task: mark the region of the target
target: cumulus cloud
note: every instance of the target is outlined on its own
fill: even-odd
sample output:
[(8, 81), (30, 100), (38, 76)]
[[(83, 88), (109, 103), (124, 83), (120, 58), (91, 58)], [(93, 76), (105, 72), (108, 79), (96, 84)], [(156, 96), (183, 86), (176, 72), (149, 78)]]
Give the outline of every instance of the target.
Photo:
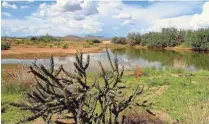
[(200, 14), (195, 14), (192, 18), (191, 25), (193, 25), (195, 29), (200, 28), (209, 27), (209, 2), (206, 2), (202, 7), (202, 13)]
[(13, 15), (9, 14), (11, 13), (5, 12), (0, 13), (4, 16), (11, 17)]
[(196, 30), (196, 29), (209, 27), (209, 14), (208, 16), (209, 10), (209, 2), (205, 2), (202, 7), (202, 12), (200, 14), (188, 15), (179, 16), (175, 17), (158, 19), (153, 20), (149, 23), (152, 23), (146, 28), (141, 29), (141, 32), (144, 33), (152, 31), (159, 31), (163, 28), (176, 27), (174, 28), (181, 29), (191, 29)]
[(2, 1), (2, 7), (7, 8), (17, 9), (17, 6), (14, 4), (9, 4), (9, 3), (4, 1), (3, 3)]
[(209, 2), (205, 2), (202, 7), (202, 11), (200, 14), (196, 14), (190, 15), (199, 7), (204, 2), (154, 2), (147, 6), (137, 6), (126, 4), (119, 0), (113, 2), (109, 0), (105, 1), (79, 0), (58, 0), (54, 3), (41, 3), (35, 12), (28, 16), (23, 19), (12, 20), (6, 19), (2, 19), (2, 27), (3, 31), (12, 34), (18, 33), (22, 35), (42, 35), (48, 33), (54, 35), (60, 35), (62, 36), (70, 34), (88, 34), (97, 33), (109, 29), (116, 30), (118, 31), (114, 33), (128, 32), (135, 31), (143, 33), (150, 31), (160, 31), (161, 28), (172, 27), (187, 29), (196, 29), (209, 26)]
[(93, 22), (90, 20), (74, 21), (76, 20), (68, 20), (61, 18), (52, 18), (55, 20), (51, 20), (31, 17), (24, 20), (12, 20), (6, 19), (2, 20), (2, 28), (4, 29), (12, 35), (17, 32), (22, 33), (19, 35), (23, 36), (30, 35), (28, 34), (35, 35), (42, 35), (48, 33), (55, 36), (59, 35), (62, 36), (70, 34), (83, 34), (94, 33), (102, 30), (102, 24), (98, 22)]

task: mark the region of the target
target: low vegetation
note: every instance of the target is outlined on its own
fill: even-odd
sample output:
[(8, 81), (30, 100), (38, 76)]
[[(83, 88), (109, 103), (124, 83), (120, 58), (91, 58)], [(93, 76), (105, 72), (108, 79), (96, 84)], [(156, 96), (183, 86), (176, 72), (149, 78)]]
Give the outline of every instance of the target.
[(63, 44), (62, 48), (65, 49), (69, 48), (68, 47), (68, 44), (66, 43), (64, 44)]
[(112, 43), (120, 44), (124, 44), (127, 43), (132, 46), (137, 45), (145, 46), (153, 48), (161, 48), (170, 47), (181, 46), (191, 48), (194, 50), (203, 51), (205, 51), (209, 49), (209, 28), (205, 29), (201, 29), (193, 31), (194, 30), (178, 30), (174, 28), (164, 28), (160, 31), (162, 32), (151, 32), (141, 35), (138, 33), (129, 33), (127, 37), (128, 38), (118, 38), (116, 37), (112, 38)]
[[(208, 94), (209, 89), (208, 85), (209, 81), (209, 71), (200, 70), (196, 72), (191, 72), (180, 69), (158, 68), (141, 68), (137, 64), (132, 70), (128, 70), (124, 71), (123, 81), (126, 83), (121, 82), (119, 86), (123, 86), (127, 87), (121, 91), (126, 91), (123, 97), (127, 101), (133, 92), (133, 88), (135, 89), (138, 85), (142, 85), (145, 87), (149, 87), (149, 90), (145, 90), (146, 92), (135, 98), (134, 103), (138, 103), (143, 100), (147, 105), (153, 104), (149, 108), (152, 114), (147, 113), (145, 108), (133, 106), (123, 111), (120, 116), (119, 121), (124, 121), (124, 123), (135, 122), (135, 123), (144, 122), (157, 123), (161, 124), (166, 123), (175, 123), (192, 124), (201, 123), (205, 124), (209, 123), (209, 110), (208, 112), (209, 104), (209, 98)], [(21, 120), (23, 121), (29, 117), (35, 116), (29, 111), (22, 111), (15, 107), (8, 105), (12, 102), (18, 103), (22, 105), (34, 105), (38, 102), (29, 103), (26, 93), (30, 93), (34, 96), (34, 91), (38, 92), (35, 87), (30, 88), (30, 86), (34, 85), (36, 81), (32, 80), (33, 74), (32, 76), (27, 73), (22, 73), (19, 71), (25, 72), (29, 71), (26, 68), (19, 66), (15, 72), (15, 70), (7, 72), (3, 70), (2, 79), (2, 122), (6, 123), (15, 123)], [(92, 86), (93, 84), (97, 87), (104, 88), (103, 75), (91, 74), (91, 72), (86, 73), (87, 82), (88, 86)], [(77, 84), (77, 79), (71, 78), (65, 76), (64, 72), (59, 72), (63, 75), (56, 78), (62, 79), (66, 79), (65, 81), (72, 79), (73, 84)], [(40, 72), (38, 70), (42, 71), (41, 75), (46, 76), (42, 65), (35, 69), (35, 64), (33, 67), (34, 71)], [(74, 117), (67, 114), (63, 114), (62, 118), (58, 118), (59, 121), (66, 121), (63, 117), (69, 118)], [(38, 81), (42, 84), (40, 86), (47, 83), (41, 79), (37, 77)], [(101, 111), (99, 105), (95, 112), (99, 114)], [(55, 101), (49, 103), (53, 109), (54, 103), (60, 103)], [(51, 72), (49, 68), (46, 68), (47, 72)], [(56, 107), (58, 108), (65, 104), (64, 103), (64, 102), (59, 106)], [(83, 91), (79, 88), (79, 92), (84, 93)], [(85, 107), (85, 111), (90, 109), (87, 107)], [(86, 118), (90, 114), (85, 114), (84, 114)], [(94, 89), (93, 92), (97, 92), (97, 89)], [(54, 70), (53, 74), (57, 72), (57, 70)], [(80, 54), (77, 58), (81, 59)], [(85, 78), (83, 76), (82, 80), (83, 82)], [(100, 82), (98, 85), (94, 82)], [(83, 62), (83, 66), (87, 65)], [(112, 72), (111, 70), (104, 72)], [(98, 77), (96, 81), (94, 77)], [(61, 84), (63, 85), (66, 83), (62, 82)], [(28, 82), (35, 82), (33, 83), (26, 83)], [(56, 94), (63, 94), (60, 92)], [(40, 105), (44, 108), (43, 104)], [(110, 116), (107, 114), (107, 118)], [(43, 120), (39, 118), (37, 120)], [(3, 69), (6, 67), (2, 66)], [(80, 84), (77, 85), (80, 87)], [(52, 118), (54, 119), (54, 115)]]
[(47, 42), (52, 42), (61, 41), (61, 38), (57, 38), (49, 35), (47, 33), (45, 36), (35, 37), (31, 37), (30, 40), (36, 43), (42, 42), (49, 43)]
[[(68, 123), (63, 121), (64, 119), (71, 118), (72, 121), (79, 124), (88, 123), (104, 124), (111, 123), (117, 124), (122, 123), (123, 119), (119, 120), (123, 111), (130, 107), (138, 106), (143, 107), (147, 106), (145, 101), (139, 101), (137, 102), (133, 100), (144, 93), (144, 88), (140, 86), (137, 86), (130, 95), (124, 94), (126, 87), (122, 79), (124, 71), (123, 68), (120, 72), (117, 58), (115, 58), (113, 63), (107, 50), (107, 54), (111, 67), (111, 71), (107, 71), (103, 66), (101, 62), (99, 63), (101, 70), (100, 79), (103, 80), (103, 84), (97, 79), (91, 81), (94, 81), (90, 83), (87, 77), (86, 68), (87, 70), (90, 60), (90, 56), (87, 56), (87, 60), (85, 64), (83, 61), (83, 53), (76, 54), (75, 73), (70, 73), (65, 70), (61, 64), (60, 68), (57, 70), (54, 69), (54, 61), (52, 56), (51, 59), (51, 63), (49, 71), (42, 65), (38, 66), (35, 62), (34, 66), (30, 66), (30, 71), (35, 77), (37, 85), (36, 84), (36, 89), (29, 93), (27, 93), (28, 101), (30, 103), (9, 103), (13, 106), (18, 107), (22, 110), (26, 110), (30, 111), (34, 113), (33, 115), (20, 121), (22, 123), (31, 121), (36, 119), (40, 117), (47, 123)], [(52, 117), (57, 115), (61, 116), (63, 120), (55, 119), (54, 121)], [(64, 73), (65, 78), (58, 77), (60, 73)], [(73, 114), (69, 117), (67, 117), (66, 114)], [(152, 114), (148, 109), (147, 111)]]
[(2, 41), (1, 44), (1, 50), (7, 50), (11, 48), (11, 43), (4, 41)]
[(127, 42), (126, 43), (126, 38), (124, 37), (113, 37), (111, 41), (112, 43), (119, 44), (126, 44)]

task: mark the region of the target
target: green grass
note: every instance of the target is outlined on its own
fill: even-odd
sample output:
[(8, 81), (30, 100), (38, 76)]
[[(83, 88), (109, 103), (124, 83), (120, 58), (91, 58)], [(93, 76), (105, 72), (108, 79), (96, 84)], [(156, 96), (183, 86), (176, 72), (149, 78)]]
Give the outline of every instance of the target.
[[(195, 124), (199, 122), (203, 124), (207, 124), (208, 120), (204, 118), (209, 117), (209, 75), (209, 71), (200, 70), (196, 72), (191, 73), (195, 75), (191, 76), (190, 75), (191, 72), (187, 72), (181, 69), (174, 69), (162, 68), (158, 69), (154, 68), (143, 68), (144, 75), (137, 78), (134, 76), (132, 71), (126, 71), (124, 77), (125, 84), (131, 88), (126, 90), (127, 96), (133, 92), (132, 88), (133, 88), (140, 84), (145, 86), (149, 89), (140, 97), (136, 99), (136, 102), (139, 102), (143, 100), (147, 100), (151, 103), (153, 103), (151, 111), (159, 111), (167, 114), (174, 122), (178, 120), (184, 124)], [(24, 100), (23, 93), (29, 89), (25, 86), (12, 84), (13, 85), (3, 85), (2, 90), (2, 100), (3, 106), (7, 106), (6, 113), (2, 113), (2, 120), (7, 123), (17, 122), (16, 121), (23, 117), (22, 114), (27, 115), (31, 113), (27, 112), (22, 112), (16, 108), (10, 106), (6, 103), (13, 102), (19, 102)], [(93, 80), (95, 75), (98, 73), (88, 73), (89, 80)], [(167, 121), (165, 117), (165, 121)], [(138, 108), (134, 109), (137, 110)]]
[(4, 84), (2, 88), (1, 104), (2, 106), (1, 110), (4, 110), (4, 112), (2, 112), (2, 122), (4, 122), (6, 124), (12, 124), (17, 122), (23, 119), (29, 115), (30, 115), (30, 112), (28, 112), (22, 111), (15, 107), (9, 105), (9, 103), (14, 102), (20, 103), (21, 102), (25, 99), (23, 94), (27, 91), (28, 91), (28, 87), (27, 87), (23, 85), (17, 84), (13, 83), (15, 84), (7, 83), (9, 84)]

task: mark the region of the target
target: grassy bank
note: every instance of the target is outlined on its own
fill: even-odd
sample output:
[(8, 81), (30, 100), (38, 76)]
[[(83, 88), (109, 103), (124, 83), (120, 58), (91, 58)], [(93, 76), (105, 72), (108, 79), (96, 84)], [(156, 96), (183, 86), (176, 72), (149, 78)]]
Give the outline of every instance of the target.
[[(152, 103), (152, 107), (149, 109), (155, 113), (157, 118), (159, 118), (165, 122), (170, 123), (176, 122), (180, 122), (184, 124), (195, 124), (200, 123), (205, 124), (209, 123), (209, 95), (209, 72), (201, 70), (197, 72), (193, 73), (187, 72), (180, 69), (163, 69), (147, 68), (143, 69), (138, 67), (133, 70), (127, 70), (125, 73), (124, 80), (126, 81), (126, 85), (132, 87), (142, 84), (146, 87), (146, 91), (144, 95), (135, 100), (137, 101), (141, 99), (146, 100), (150, 103)], [(19, 71), (15, 71), (15, 67), (14, 66), (12, 71), (10, 68), (8, 72), (7, 66), (2, 66), (3, 70), (2, 81), (2, 120), (6, 123), (13, 123), (22, 118), (23, 118), (31, 113), (23, 112), (15, 108), (8, 105), (9, 102), (19, 102), (24, 101), (24, 93), (29, 90), (32, 83), (27, 82), (33, 82), (31, 75), (20, 75), (20, 70), (25, 73), (26, 69), (21, 66), (16, 67)], [(126, 114), (130, 114), (134, 112), (138, 113), (139, 109), (134, 107), (134, 109), (125, 111)], [(93, 73), (89, 73), (89, 80), (93, 79), (94, 75)], [(16, 76), (11, 76), (4, 72), (14, 73), (15, 72)], [(132, 92), (131, 88), (127, 90), (127, 95)], [(26, 78), (20, 78), (22, 77), (28, 77)]]

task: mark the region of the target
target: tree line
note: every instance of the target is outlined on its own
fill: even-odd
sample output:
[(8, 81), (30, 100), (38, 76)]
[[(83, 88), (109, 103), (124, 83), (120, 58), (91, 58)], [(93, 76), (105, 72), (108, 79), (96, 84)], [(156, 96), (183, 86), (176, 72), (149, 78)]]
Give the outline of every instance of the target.
[(142, 35), (142, 34), (134, 32), (130, 33), (129, 33), (127, 37), (113, 37), (111, 41), (112, 43), (121, 44), (128, 44), (132, 46), (138, 45), (145, 46), (152, 48), (160, 48), (171, 47), (180, 46), (192, 48), (194, 50), (208, 50), (209, 48), (209, 28), (205, 29), (193, 30), (179, 30), (175, 28), (164, 28), (160, 31), (162, 32), (150, 32)]

